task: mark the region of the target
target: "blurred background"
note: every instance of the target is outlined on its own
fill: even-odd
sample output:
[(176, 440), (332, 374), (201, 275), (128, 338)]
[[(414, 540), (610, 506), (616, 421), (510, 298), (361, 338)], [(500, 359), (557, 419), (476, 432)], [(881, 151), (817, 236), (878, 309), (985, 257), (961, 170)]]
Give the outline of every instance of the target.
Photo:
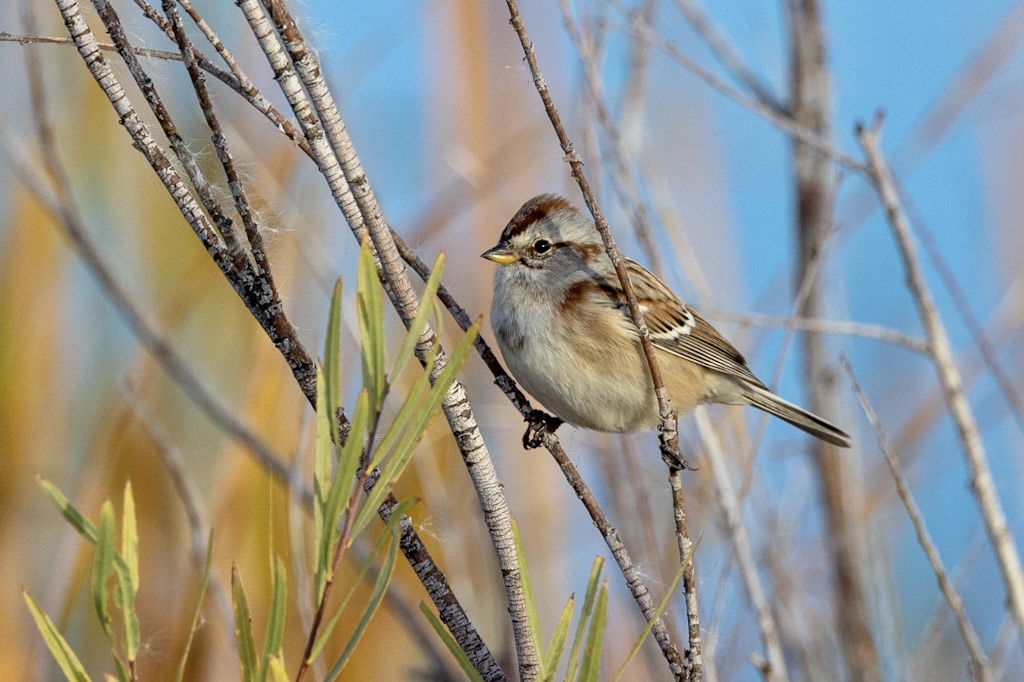
[[(213, 586), (189, 669), (189, 679), (225, 679), (238, 673), (232, 631), (222, 606), (234, 563), (251, 591), (256, 632), (263, 632), (272, 551), (287, 559), (292, 573), (307, 564), (308, 514), (164, 374), (139, 344), (15, 167), (39, 167), (28, 82), (40, 83), (88, 233), (137, 307), (238, 419), (309, 480), (312, 413), (281, 357), (220, 274), (129, 140), (72, 46), (23, 43), (0, 40), (0, 124), (6, 140), (0, 160), (0, 607), (0, 677), (55, 680), (59, 675), (22, 601), (23, 588), (40, 601), (96, 677), (112, 668), (87, 595), (91, 552), (39, 491), (37, 476), (50, 480), (90, 517), (131, 479), (140, 516), (142, 678), (165, 679), (177, 664), (200, 575), (185, 512), (166, 462), (172, 456), (189, 478), (205, 526), (214, 530)], [(655, 270), (736, 344), (755, 372), (785, 398), (806, 403), (803, 332), (785, 326), (797, 309), (797, 206), (790, 137), (748, 103), (789, 99), (791, 46), (785, 2), (705, 3), (661, 0), (524, 2), (520, 8), (553, 99), (582, 157), (622, 251)], [(922, 248), (925, 270), (958, 360), (1012, 535), (1022, 542), (1024, 418), (1013, 406), (1022, 371), (1024, 308), (1021, 160), (1024, 156), (1024, 3), (865, 2), (822, 5), (833, 147), (862, 161), (853, 126), (886, 111), (882, 139)], [(472, 316), (488, 313), (493, 265), (479, 258), (524, 200), (544, 191), (580, 198), (540, 103), (503, 3), (445, 2), (307, 3), (294, 7), (329, 77), (354, 143), (390, 223), (428, 263), (447, 253), (446, 285)], [(925, 338), (889, 228), (864, 177), (832, 163), (837, 190), (819, 265), (825, 317), (899, 332), (881, 340), (833, 326), (825, 341), (831, 358), (846, 357), (876, 412), (998, 679), (1017, 679), (1024, 659), (999, 569), (969, 486), (970, 476), (931, 361), (898, 340)], [(842, 617), (849, 595), (836, 586), (819, 470), (806, 435), (752, 410), (714, 406), (706, 411), (724, 448), (731, 487), (742, 496), (742, 520), (796, 679), (857, 676), (843, 647)], [(837, 366), (830, 415), (854, 437), (855, 447), (841, 453), (860, 594), (881, 679), (967, 679), (966, 651), (846, 374)], [(354, 309), (356, 244), (312, 164), (236, 95), (214, 83), (216, 102), (260, 217), (287, 312), (311, 351), (322, 348), (330, 289), (339, 275), (345, 283), (342, 370), (349, 408), (360, 381)], [(583, 591), (593, 557), (609, 551), (548, 454), (519, 445), (524, 425), (477, 357), (461, 373), (523, 537), (547, 638), (570, 593)], [(485, 640), (511, 671), (514, 652), (501, 582), (474, 491), (443, 419), (437, 419), (399, 485), (399, 497), (420, 497), (411, 515)], [(559, 434), (659, 599), (677, 569), (670, 493), (654, 435), (612, 437), (563, 427)], [(683, 443), (699, 470), (683, 474), (697, 571), (709, 679), (757, 680), (758, 631), (693, 417), (681, 420)], [(415, 608), (426, 594), (401, 558), (394, 584), (343, 679), (408, 679), (457, 669)], [(232, 3), (195, 3), (265, 96), (285, 108), (267, 65)], [(144, 60), (189, 144), (215, 171), (213, 153), (180, 63)], [(616, 671), (644, 624), (620, 576), (609, 567), (610, 611), (603, 670)], [(29, 0), (0, 7), (0, 32), (67, 37), (52, 4)], [(168, 51), (174, 48), (127, 3), (117, 5), (134, 44)], [(626, 672), (629, 679), (665, 679), (666, 669), (650, 643)], [(294, 662), (301, 656), (303, 595), (291, 594), (286, 650)], [(746, 83), (707, 46), (707, 35), (720, 36), (750, 72)], [(667, 612), (678, 641), (685, 632), (685, 608), (677, 597)], [(402, 325), (389, 310), (389, 340), (397, 348)], [(35, 80), (27, 68), (30, 54), (42, 70)], [(986, 363), (974, 326), (992, 350)]]

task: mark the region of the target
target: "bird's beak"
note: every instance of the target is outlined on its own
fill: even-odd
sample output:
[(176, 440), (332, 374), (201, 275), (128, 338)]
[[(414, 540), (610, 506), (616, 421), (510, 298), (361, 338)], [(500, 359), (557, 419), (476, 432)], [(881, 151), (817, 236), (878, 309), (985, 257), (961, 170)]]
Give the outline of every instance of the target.
[(513, 255), (505, 242), (499, 242), (496, 246), (484, 252), (481, 257), (502, 265), (510, 264), (516, 261), (517, 257)]

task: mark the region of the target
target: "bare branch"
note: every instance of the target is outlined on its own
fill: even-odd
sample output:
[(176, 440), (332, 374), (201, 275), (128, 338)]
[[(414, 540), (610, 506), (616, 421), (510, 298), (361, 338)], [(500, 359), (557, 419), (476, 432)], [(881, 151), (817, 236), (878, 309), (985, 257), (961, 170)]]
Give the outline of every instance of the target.
[(879, 146), (879, 136), (882, 119), (879, 115), (871, 128), (858, 126), (857, 135), (871, 170), (872, 182), (883, 206), (903, 261), (909, 287), (931, 345), (933, 361), (942, 387), (947, 407), (954, 421), (971, 475), (971, 487), (980, 510), (1002, 574), (1011, 611), (1020, 635), (1024, 635), (1024, 571), (1014, 539), (1007, 526), (1006, 517), (995, 487), (984, 446), (972, 412), (963, 390), (963, 382), (943, 324), (937, 312), (933, 298), (920, 269), (916, 246), (908, 223), (900, 204), (898, 194), (888, 166)]
[(944, 568), (937, 548), (931, 538), (920, 510), (905, 478), (898, 458), (890, 446), (878, 417), (859, 384), (847, 359), (843, 357), (842, 362), (861, 405), (875, 433), (879, 448), (885, 458), (893, 478), (898, 496), (905, 508), (917, 535), (918, 542), (924, 551), (935, 575), (942, 593), (954, 615), (958, 628), (970, 655), (972, 679), (985, 682), (991, 678), (986, 655), (977, 634), (967, 617), (962, 600)]
[(760, 581), (746, 530), (742, 522), (742, 510), (732, 486), (719, 440), (712, 427), (705, 411), (701, 409), (695, 413), (696, 424), (707, 453), (715, 488), (715, 494), (718, 506), (722, 509), (726, 528), (731, 538), (745, 589), (757, 615), (758, 627), (768, 660), (762, 670), (765, 679), (774, 682), (781, 682), (789, 679), (777, 626)]

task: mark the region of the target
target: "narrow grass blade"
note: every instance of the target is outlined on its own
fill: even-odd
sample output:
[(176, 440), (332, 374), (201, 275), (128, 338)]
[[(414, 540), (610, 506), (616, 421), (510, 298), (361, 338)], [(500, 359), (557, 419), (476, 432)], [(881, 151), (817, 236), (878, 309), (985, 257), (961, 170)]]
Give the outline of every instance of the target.
[(383, 460), (388, 457), (407, 430), (411, 428), (414, 417), (430, 390), (429, 372), (434, 358), (430, 357), (425, 370), (413, 383), (403, 400), (402, 404), (390, 425), (379, 439), (373, 449), (367, 465), (367, 470), (372, 470), (380, 465)]
[(385, 349), (383, 325), (383, 304), (381, 286), (378, 280), (374, 260), (366, 238), (361, 246), (358, 269), (357, 296), (357, 311), (359, 320), (363, 383), (370, 391), (372, 414), (379, 414), (386, 389), (385, 363)]
[[(339, 456), (338, 467), (333, 484), (329, 513), (333, 514), (332, 518), (336, 525), (343, 506), (355, 492), (356, 475), (363, 455), (363, 448), (368, 446), (365, 439), (372, 426), (373, 412), (371, 412), (370, 397), (367, 389), (363, 389), (358, 396), (354, 413), (350, 425), (349, 437)], [(358, 533), (351, 533), (350, 540), (356, 538)]]
[[(331, 420), (332, 441), (337, 444), (338, 440), (336, 412), (337, 408), (340, 403), (340, 344), (342, 280), (338, 278), (332, 291), (324, 347), (323, 369), (328, 410)], [(320, 388), (318, 383), (318, 393)]]
[(392, 533), (391, 528), (386, 528), (381, 532), (376, 541), (373, 548), (367, 557), (356, 576), (349, 583), (349, 588), (339, 604), (335, 614), (321, 630), (317, 640), (311, 650), (307, 663), (312, 664), (322, 651), (341, 615), (345, 613), (351, 600), (358, 590), (370, 568), (378, 559)]
[(580, 617), (570, 654), (565, 679), (572, 680), (576, 678), (577, 668), (587, 624), (592, 614), (600, 583), (600, 577), (602, 572), (604, 561), (601, 557), (595, 557), (589, 576)]
[(479, 318), (465, 333), (448, 358), (447, 363), (434, 380), (432, 388), (426, 400), (425, 409), (417, 412), (416, 418), (410, 426), (410, 430), (396, 448), (396, 455), (403, 456), (405, 448), (411, 450), (422, 436), (430, 420), (436, 413), (456, 378), (457, 374), (472, 348), (479, 331), (480, 321)]
[(325, 679), (329, 681), (336, 679), (341, 672), (364, 633), (370, 621), (375, 614), (382, 600), (393, 573), (398, 546), (398, 532), (392, 531), (385, 562), (378, 574), (369, 602), (356, 626), (355, 630), (346, 645), (341, 655), (328, 673)]
[(275, 557), (273, 568), (271, 602), (263, 650), (263, 662), (261, 667), (260, 680), (265, 681), (270, 673), (270, 660), (274, 659), (283, 662), (283, 643), (286, 619), (287, 577), (285, 566), (280, 557)]
[(617, 673), (612, 679), (616, 682), (621, 678), (629, 664), (639, 651), (644, 641), (651, 631), (656, 621), (662, 616), (670, 601), (690, 561), (690, 556), (687, 560), (681, 564), (674, 578), (650, 620), (634, 643), (627, 657), (620, 667)]
[(47, 480), (37, 479), (39, 485), (68, 522), (92, 545), (97, 545), (97, 528), (73, 506), (58, 488)]
[(123, 496), (122, 531), (121, 555), (128, 568), (133, 594), (137, 594), (139, 586), (138, 551), (138, 538), (135, 505), (131, 482), (127, 481)]
[(420, 609), (424, 614), (429, 622), (458, 662), (463, 672), (471, 682), (483, 682), (483, 678), (473, 665), (465, 653), (440, 619), (425, 602), (420, 602)]
[[(322, 518), (322, 531), (317, 540), (317, 563), (315, 577), (316, 596), (318, 601), (322, 598), (327, 582), (333, 578), (334, 560), (339, 539), (339, 519), (344, 505), (352, 493), (356, 470), (358, 466), (363, 439), (362, 435), (368, 427), (370, 415), (369, 396), (367, 389), (363, 389), (359, 394), (348, 440), (339, 457), (339, 467), (326, 492), (326, 498), (323, 502), (320, 514)], [(354, 533), (348, 537), (353, 538), (358, 535)]]
[(598, 680), (603, 644), (603, 636), (607, 619), (607, 611), (608, 593), (607, 578), (601, 588), (588, 632), (586, 645), (581, 662), (579, 681), (590, 682)]
[(235, 619), (235, 629), (243, 682), (254, 682), (258, 669), (256, 649), (252, 631), (251, 615), (241, 578), (236, 565), (232, 565), (232, 600)]
[(133, 663), (136, 659), (140, 644), (139, 624), (135, 606), (134, 593), (130, 575), (127, 571), (122, 569), (124, 562), (115, 563), (115, 572), (118, 580), (114, 589), (115, 602), (122, 615), (124, 631), (124, 648), (126, 657), (129, 663)]
[(322, 367), (317, 367), (316, 426), (314, 448), (314, 539), (317, 550), (314, 582), (317, 601), (321, 596), (329, 574), (331, 562), (329, 552), (336, 534), (336, 518), (331, 518), (327, 509), (333, 483), (332, 474), (334, 467), (334, 446), (332, 440), (331, 423), (334, 419), (328, 406), (328, 395), (327, 382)]
[(274, 682), (290, 682), (284, 663), (281, 659), (275, 656), (271, 656), (269, 660), (269, 669), (272, 681)]
[(99, 524), (97, 528), (97, 539), (91, 579), (91, 594), (95, 611), (108, 641), (113, 645), (114, 639), (110, 626), (110, 617), (107, 599), (108, 595), (107, 582), (114, 569), (115, 541), (115, 523), (113, 507), (109, 500), (105, 500), (101, 507)]
[(556, 625), (555, 631), (543, 658), (545, 672), (545, 680), (553, 680), (565, 647), (572, 618), (575, 601), (575, 595), (571, 595)]
[(437, 257), (425, 286), (417, 314), (408, 329), (393, 366), (391, 374), (392, 380), (399, 375), (411, 357), (419, 338), (427, 324), (444, 267), (445, 258), (443, 252)]
[(48, 648), (67, 679), (74, 682), (92, 682), (76, 654), (47, 615), (27, 591), (23, 591), (23, 596), (30, 612)]
[(199, 588), (187, 638), (183, 652), (176, 671), (175, 682), (182, 682), (184, 676), (188, 658), (193, 640), (199, 625), (203, 603), (208, 585), (210, 571), (212, 563), (213, 541), (213, 534), (212, 529), (209, 535), (203, 571), (200, 580)]
[(123, 496), (123, 505), (121, 531), (121, 561), (114, 563), (118, 576), (118, 588), (116, 592), (118, 606), (122, 613), (125, 636), (124, 646), (128, 662), (135, 662), (140, 644), (140, 636), (138, 619), (135, 607), (135, 600), (139, 587), (138, 548), (138, 538), (136, 514), (131, 482), (127, 481)]
[[(514, 545), (520, 569), (520, 574), (525, 603), (527, 620), (533, 637), (535, 650), (539, 652), (544, 650), (540, 630), (540, 624), (537, 612), (532, 583), (532, 579), (530, 575), (523, 546), (517, 523), (513, 518), (512, 525)], [(539, 675), (542, 680), (547, 678), (548, 672), (545, 659), (541, 659)]]
[(353, 527), (353, 534), (357, 535), (370, 519), (383, 498), (390, 490), (401, 474), (412, 455), (413, 449), (425, 431), (431, 419), (439, 408), (452, 384), (461, 365), (465, 361), (479, 330), (479, 320), (467, 330), (448, 359), (448, 363), (437, 376), (431, 389), (419, 409), (414, 410), (406, 429), (382, 466), (381, 475), (360, 512)]

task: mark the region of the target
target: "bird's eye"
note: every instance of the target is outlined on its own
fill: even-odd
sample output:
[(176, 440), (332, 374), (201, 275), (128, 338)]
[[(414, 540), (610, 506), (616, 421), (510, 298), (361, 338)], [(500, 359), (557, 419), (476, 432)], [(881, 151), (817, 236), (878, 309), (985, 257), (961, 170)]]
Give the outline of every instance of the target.
[(552, 245), (548, 240), (544, 239), (539, 239), (534, 243), (533, 248), (534, 252), (539, 255), (543, 254), (547, 252), (551, 249)]

